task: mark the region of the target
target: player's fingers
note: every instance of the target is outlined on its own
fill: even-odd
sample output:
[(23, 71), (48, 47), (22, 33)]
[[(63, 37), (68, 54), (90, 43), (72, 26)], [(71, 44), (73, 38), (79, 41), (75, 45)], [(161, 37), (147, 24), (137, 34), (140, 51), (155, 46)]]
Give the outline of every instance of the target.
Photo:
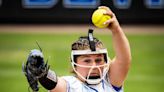
[[(116, 17), (114, 13), (110, 14), (106, 14), (109, 15), (111, 18), (107, 21), (111, 22), (113, 22), (114, 21)], [(109, 22), (107, 22), (107, 23), (108, 23)]]
[(109, 11), (105, 11), (107, 12), (103, 13), (104, 15), (108, 15), (112, 17), (113, 17), (113, 12)]
[(114, 18), (112, 18), (104, 22), (105, 26), (107, 24), (113, 23), (114, 22)]
[(104, 15), (108, 15), (112, 17), (113, 17), (114, 13), (112, 11), (108, 11), (104, 13)]

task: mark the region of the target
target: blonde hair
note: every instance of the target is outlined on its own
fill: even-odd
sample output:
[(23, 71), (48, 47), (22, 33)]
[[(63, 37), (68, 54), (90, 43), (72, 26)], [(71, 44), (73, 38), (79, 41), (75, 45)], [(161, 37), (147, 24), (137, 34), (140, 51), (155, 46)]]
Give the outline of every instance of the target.
[[(88, 36), (81, 36), (83, 37), (79, 37), (79, 39), (72, 44), (72, 50), (83, 50), (90, 49), (90, 44), (89, 43)], [(96, 48), (104, 48), (103, 43), (99, 40), (96, 38), (94, 38), (94, 40)]]

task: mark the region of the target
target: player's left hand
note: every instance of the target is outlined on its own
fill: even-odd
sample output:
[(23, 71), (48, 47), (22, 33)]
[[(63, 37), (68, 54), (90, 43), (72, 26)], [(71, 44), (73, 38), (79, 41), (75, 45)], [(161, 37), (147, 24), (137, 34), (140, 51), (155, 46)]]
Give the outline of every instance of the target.
[(23, 71), (27, 79), (29, 84), (33, 91), (37, 91), (39, 90), (38, 85), (38, 79), (43, 76), (47, 74), (49, 67), (47, 67), (47, 64), (44, 64), (44, 60), (42, 52), (40, 50), (34, 49), (33, 51), (32, 49), (29, 55), (25, 66), (23, 64)]

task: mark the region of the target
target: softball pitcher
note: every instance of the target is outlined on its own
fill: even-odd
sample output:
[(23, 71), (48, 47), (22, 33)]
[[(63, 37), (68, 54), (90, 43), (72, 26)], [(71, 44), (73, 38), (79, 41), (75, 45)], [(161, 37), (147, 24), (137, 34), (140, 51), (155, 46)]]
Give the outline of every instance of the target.
[(115, 57), (112, 59), (109, 58), (107, 49), (104, 46), (102, 42), (93, 36), (93, 30), (89, 29), (88, 36), (83, 36), (79, 37), (79, 39), (72, 44), (71, 59), (70, 63), (71, 63), (74, 75), (70, 76), (63, 76), (61, 77), (57, 76), (55, 72), (49, 69), (49, 66), (44, 62), (44, 58), (41, 50), (31, 50), (25, 66), (23, 66), (23, 70), (30, 86), (34, 92), (36, 92), (39, 90), (38, 86), (38, 82), (41, 82), (40, 83), (43, 87), (51, 92), (123, 92), (123, 88), (124, 82), (128, 73), (131, 61), (131, 53), (129, 43), (117, 19), (115, 15), (108, 7), (104, 6), (100, 6), (99, 8), (102, 8), (107, 10), (108, 11), (104, 14), (111, 16), (111, 19), (107, 20), (104, 24), (109, 24), (108, 28), (109, 30), (108, 31), (112, 33), (113, 45), (115, 53)]

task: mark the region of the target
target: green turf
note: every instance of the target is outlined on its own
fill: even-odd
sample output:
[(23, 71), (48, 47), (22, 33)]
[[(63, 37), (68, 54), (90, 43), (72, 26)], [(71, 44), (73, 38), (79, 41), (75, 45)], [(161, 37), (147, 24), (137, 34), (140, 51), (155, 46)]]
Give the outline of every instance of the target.
[[(69, 73), (70, 65), (69, 66), (70, 58), (69, 59), (70, 52), (70, 48), (71, 44), (74, 40), (82, 34), (63, 34), (47, 33), (45, 34), (41, 33), (37, 34), (27, 33), (0, 33), (0, 88), (1, 92), (28, 92), (27, 87), (28, 89), (28, 85), (24, 75), (23, 74), (21, 68), (23, 60), (25, 63), (30, 50), (36, 48), (38, 48), (35, 42), (36, 41), (38, 41), (42, 48), (46, 60), (50, 55), (49, 62), (52, 70), (56, 71), (59, 76), (63, 75), (67, 75), (71, 73)], [(125, 82), (124, 88), (125, 92), (160, 92), (163, 90), (164, 82), (164, 71), (163, 73), (164, 67), (164, 34), (152, 35), (154, 34), (140, 35), (134, 35), (127, 34), (128, 38), (130, 42), (132, 54), (132, 64), (126, 81)], [(104, 42), (106, 47), (108, 47), (110, 57), (114, 56), (111, 39), (110, 35), (96, 34), (95, 35), (101, 40)], [(41, 88), (40, 92), (46, 92), (46, 90), (42, 88)]]

